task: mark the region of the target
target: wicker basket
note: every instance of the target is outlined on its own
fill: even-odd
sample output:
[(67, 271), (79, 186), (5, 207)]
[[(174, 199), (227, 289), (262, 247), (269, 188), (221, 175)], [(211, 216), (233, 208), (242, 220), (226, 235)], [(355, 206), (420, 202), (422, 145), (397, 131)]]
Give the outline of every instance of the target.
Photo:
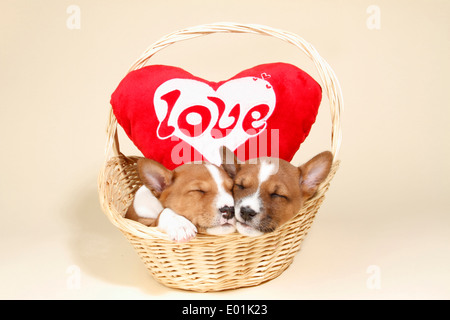
[(167, 236), (156, 228), (147, 227), (137, 222), (124, 218), (125, 213), (140, 185), (136, 169), (136, 163), (139, 157), (127, 157), (120, 152), (117, 131), (117, 122), (111, 110), (107, 132), (106, 158), (104, 166), (100, 173), (98, 183), (100, 201), (104, 212), (110, 220), (126, 237), (134, 247), (153, 277), (158, 281), (169, 287), (201, 292), (218, 291), (258, 285), (279, 276), (291, 263), (310, 227), (339, 164), (336, 159), (341, 141), (340, 116), (343, 105), (341, 90), (335, 74), (326, 62), (311, 45), (297, 35), (265, 26), (224, 23), (199, 26), (171, 33), (153, 44), (131, 67), (130, 71), (141, 68), (158, 51), (176, 42), (215, 33), (247, 33), (271, 36), (287, 41), (302, 50), (314, 63), (321, 79), (322, 85), (330, 103), (332, 124), (331, 139), (331, 147), (334, 158), (332, 169), (328, 177), (314, 197), (308, 201), (298, 214), (289, 222), (274, 232), (257, 237), (246, 237), (236, 233), (228, 235), (218, 236), (199, 234), (196, 238), (185, 244), (178, 244), (169, 240)]

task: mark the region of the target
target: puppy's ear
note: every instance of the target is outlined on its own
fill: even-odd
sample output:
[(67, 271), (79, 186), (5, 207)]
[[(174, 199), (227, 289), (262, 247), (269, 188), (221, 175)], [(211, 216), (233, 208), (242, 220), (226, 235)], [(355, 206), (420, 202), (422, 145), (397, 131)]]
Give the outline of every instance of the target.
[(150, 159), (143, 158), (138, 160), (137, 164), (138, 170), (138, 174), (140, 178), (143, 182), (146, 187), (158, 198), (159, 198), (163, 190), (171, 184), (172, 180), (172, 172), (166, 168), (161, 164), (155, 161)]
[(300, 175), (300, 185), (304, 199), (312, 197), (316, 192), (319, 186), (325, 179), (328, 175), (330, 171), (333, 159), (332, 152), (326, 151), (317, 155), (306, 163), (299, 167)]
[(233, 180), (236, 175), (237, 171), (238, 171), (240, 166), (240, 162), (239, 160), (233, 152), (223, 145), (220, 149), (221, 161), (222, 162), (221, 166)]

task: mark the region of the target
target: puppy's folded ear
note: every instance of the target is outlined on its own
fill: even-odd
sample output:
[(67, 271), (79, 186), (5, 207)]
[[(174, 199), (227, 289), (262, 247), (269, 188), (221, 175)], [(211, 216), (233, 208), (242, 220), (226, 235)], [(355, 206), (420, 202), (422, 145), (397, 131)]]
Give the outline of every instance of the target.
[(333, 159), (332, 152), (326, 151), (317, 155), (306, 163), (299, 167), (300, 175), (300, 185), (302, 192), (302, 194), (305, 199), (312, 197), (316, 192), (320, 184), (325, 180), (328, 175), (330, 171)]
[(222, 162), (221, 166), (233, 180), (236, 175), (237, 171), (239, 170), (240, 164), (241, 163), (234, 153), (226, 147), (222, 146), (221, 148), (220, 146), (221, 163)]
[(171, 171), (163, 166), (163, 165), (153, 160), (144, 158), (138, 160), (137, 164), (138, 170), (138, 174), (140, 178), (143, 182), (146, 187), (158, 198), (159, 198), (163, 190), (171, 184), (173, 175)]

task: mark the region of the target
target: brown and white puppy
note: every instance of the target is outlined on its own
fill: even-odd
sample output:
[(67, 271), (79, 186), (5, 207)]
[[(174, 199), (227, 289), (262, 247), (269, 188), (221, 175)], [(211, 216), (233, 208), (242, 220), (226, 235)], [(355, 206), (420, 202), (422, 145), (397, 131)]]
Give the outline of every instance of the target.
[(148, 226), (155, 226), (167, 233), (172, 240), (178, 242), (185, 242), (195, 237), (198, 231), (210, 234), (227, 234), (235, 231), (234, 204), (232, 193), (233, 181), (221, 167), (204, 163), (200, 164), (194, 163), (184, 164), (171, 171), (156, 161), (148, 159), (139, 159), (137, 164), (138, 174), (144, 185), (140, 187), (136, 193), (132, 204), (129, 208), (125, 217), (142, 223)]
[(239, 233), (249, 236), (256, 236), (273, 231), (285, 223), (297, 214), (306, 200), (315, 194), (319, 186), (328, 175), (332, 164), (332, 152), (325, 151), (317, 155), (306, 163), (297, 167), (281, 159), (265, 157), (254, 160), (239, 164), (235, 157), (234, 164), (229, 163), (224, 166), (225, 170), (234, 178), (234, 187), (233, 191), (235, 206), (236, 228)]

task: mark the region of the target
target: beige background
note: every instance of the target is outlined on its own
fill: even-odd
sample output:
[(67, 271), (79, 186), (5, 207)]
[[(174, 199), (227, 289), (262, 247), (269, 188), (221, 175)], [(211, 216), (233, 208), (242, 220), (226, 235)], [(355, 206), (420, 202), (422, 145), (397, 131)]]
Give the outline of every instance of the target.
[[(112, 298), (167, 299), (386, 299), (450, 298), (450, 168), (449, 100), (450, 4), (447, 0), (345, 1), (230, 0), (222, 1), (4, 1), (0, 2), (0, 167), (2, 171), (0, 182), (0, 298), (45, 299), (108, 299)], [(344, 92), (343, 143), (339, 157), (342, 163), (310, 232), (292, 266), (278, 278), (260, 286), (221, 293), (199, 294), (169, 289), (157, 283), (150, 277), (130, 245), (100, 210), (95, 180), (104, 160), (105, 127), (109, 108), (109, 97), (129, 67), (150, 44), (166, 34), (184, 27), (221, 21), (263, 24), (297, 33), (313, 44), (336, 72)], [(150, 62), (177, 65), (210, 80), (226, 79), (241, 70), (264, 62), (283, 61), (297, 64), (318, 80), (314, 67), (297, 49), (276, 39), (246, 35), (214, 35), (174, 45), (160, 53)], [(324, 99), (318, 119), (301, 151), (293, 161), (298, 164), (329, 146), (330, 127), (328, 101)], [(74, 3), (81, 9), (80, 29), (69, 30), (67, 8)], [(380, 7), (380, 30), (370, 30), (366, 24), (371, 15), (367, 10), (371, 4)], [(137, 152), (122, 135), (123, 151), (130, 154)], [(380, 286), (373, 286), (375, 276)]]

